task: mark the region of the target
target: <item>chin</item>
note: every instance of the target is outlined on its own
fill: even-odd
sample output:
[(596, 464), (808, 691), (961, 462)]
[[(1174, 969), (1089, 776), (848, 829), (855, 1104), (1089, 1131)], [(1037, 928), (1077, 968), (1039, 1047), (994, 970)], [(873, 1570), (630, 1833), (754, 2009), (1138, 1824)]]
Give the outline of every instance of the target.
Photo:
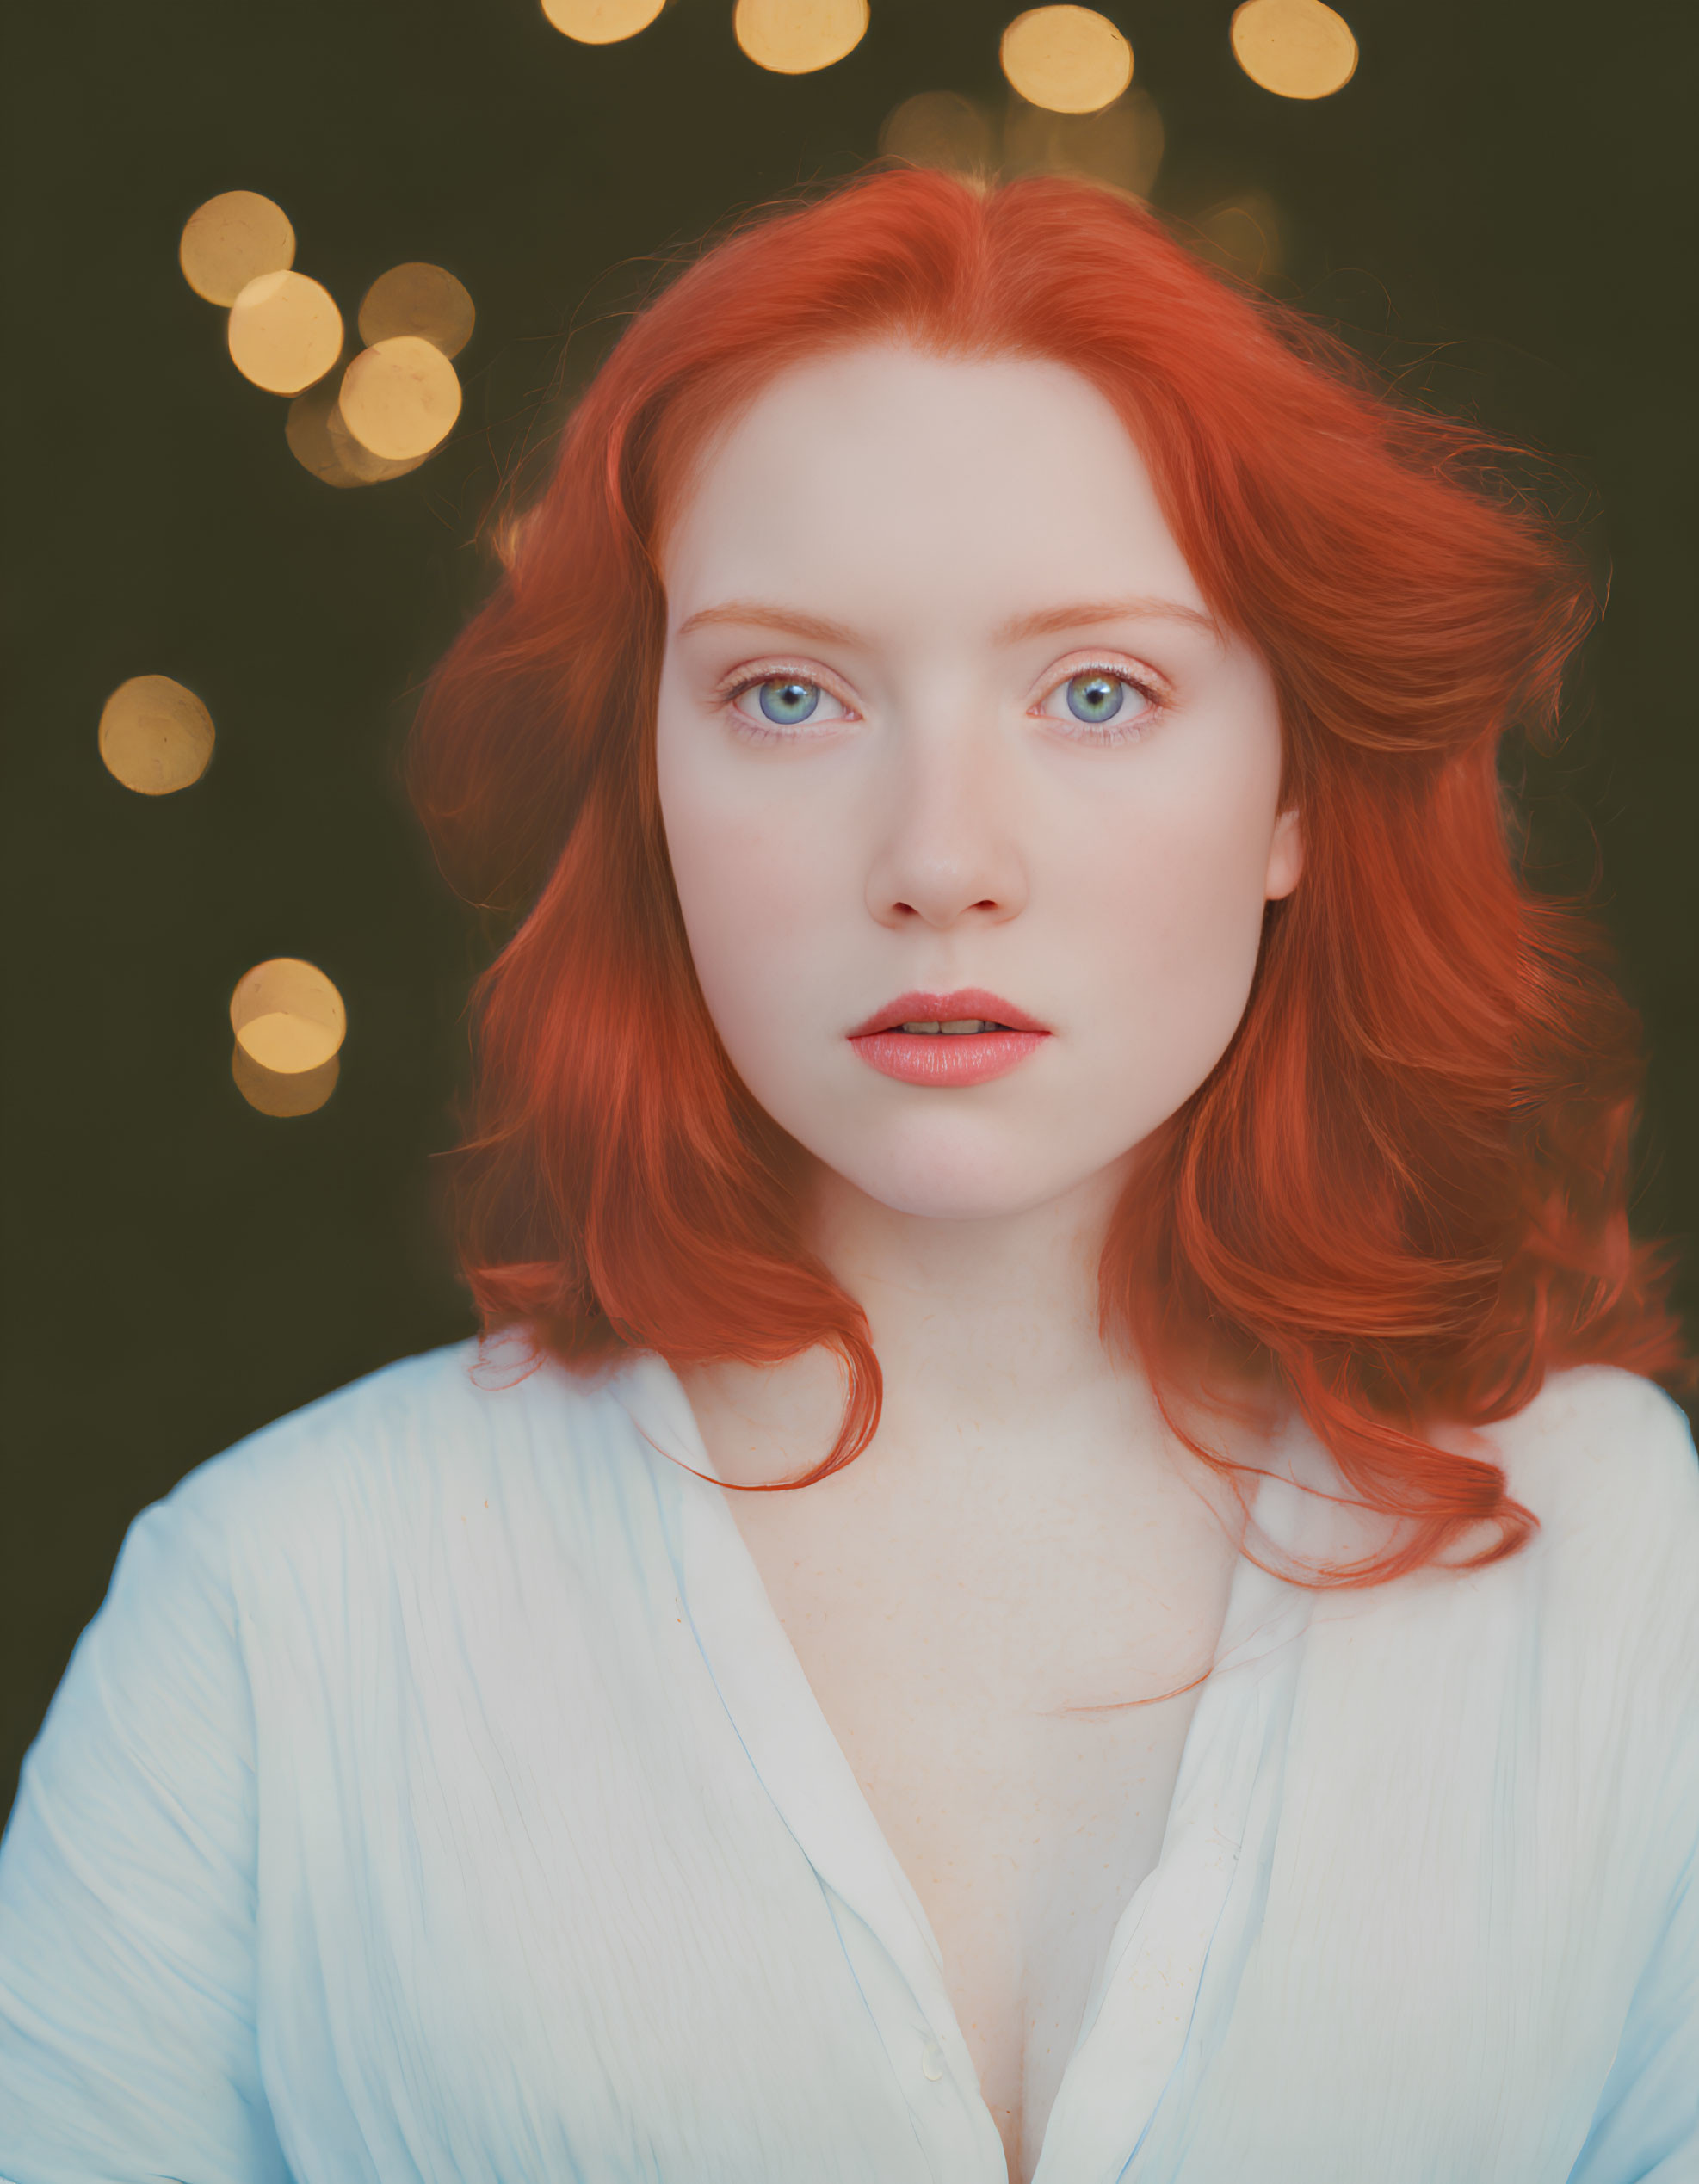
[(965, 1132), (958, 1126), (943, 1132), (930, 1128), (849, 1148), (813, 1149), (828, 1167), (864, 1194), (896, 1213), (948, 1221), (993, 1220), (1022, 1214), (1078, 1186), (1095, 1169), (1080, 1169), (1077, 1157), (1064, 1165), (1043, 1157), (1038, 1143), (1014, 1142), (1004, 1132)]

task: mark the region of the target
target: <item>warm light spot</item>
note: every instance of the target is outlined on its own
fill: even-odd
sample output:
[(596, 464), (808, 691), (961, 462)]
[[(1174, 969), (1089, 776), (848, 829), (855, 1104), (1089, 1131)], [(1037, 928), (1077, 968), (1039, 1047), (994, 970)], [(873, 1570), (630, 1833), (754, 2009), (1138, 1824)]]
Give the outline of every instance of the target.
[(287, 445), (298, 461), (311, 473), (333, 487), (345, 490), (368, 482), (345, 462), (340, 449), (331, 438), (328, 421), (336, 406), (338, 384), (333, 375), (295, 398), (290, 404), (284, 429)]
[(393, 461), (376, 455), (355, 440), (342, 416), (338, 401), (342, 375), (335, 371), (292, 401), (284, 430), (289, 448), (301, 466), (323, 482), (341, 490), (392, 479), (417, 469), (426, 456)]
[(185, 687), (164, 676), (144, 675), (127, 679), (113, 692), (102, 709), (98, 727), (98, 749), (108, 770), (128, 788), (145, 795), (164, 795), (182, 789), (199, 779), (211, 759), (216, 737), (213, 719), (201, 700)]
[(1077, 5), (1053, 5), (1033, 9), (1016, 17), (1004, 32), (999, 53), (1004, 74), (1016, 92), (1033, 105), (1065, 114), (1092, 113), (1108, 105), (1126, 89), (1134, 71), (1132, 48), (1118, 28), (1100, 13)]
[(360, 307), (358, 324), (361, 341), (370, 346), (396, 336), (410, 335), (429, 341), (447, 357), (457, 355), (470, 340), (476, 319), (471, 295), (456, 278), (443, 268), (428, 262), (411, 262), (390, 268), (370, 287)]
[(263, 275), (244, 287), (231, 310), (227, 340), (232, 361), (247, 379), (269, 392), (292, 395), (314, 383), (334, 366), (342, 349), (343, 323), (335, 301), (320, 284), (293, 270)]
[(189, 286), (207, 300), (228, 308), (248, 283), (261, 275), (287, 269), (293, 262), (296, 239), (289, 220), (276, 203), (251, 191), (236, 190), (213, 198), (198, 207), (184, 226), (180, 243), (180, 264)]
[(328, 1101), (339, 1077), (339, 1058), (334, 1055), (315, 1069), (285, 1074), (269, 1070), (256, 1061), (238, 1040), (232, 1049), (232, 1077), (243, 1097), (259, 1112), (275, 1117), (293, 1117), (317, 1111)]
[(956, 172), (984, 171), (993, 164), (992, 122), (985, 112), (966, 96), (948, 90), (920, 93), (904, 101), (888, 115), (880, 133), (879, 147), (882, 154), (905, 159), (917, 165)]
[(732, 23), (737, 41), (747, 57), (766, 70), (788, 74), (811, 72), (833, 64), (851, 52), (864, 35), (868, 22), (868, 0), (738, 0)]
[(1003, 165), (1007, 173), (1060, 172), (1081, 176), (1140, 197), (1147, 196), (1155, 182), (1165, 150), (1165, 133), (1159, 112), (1147, 95), (1134, 89), (1097, 114), (1060, 114), (1020, 102), (1004, 121)]
[(542, 13), (553, 28), (577, 41), (597, 45), (619, 41), (636, 34), (658, 18), (666, 0), (541, 0)]
[(1322, 0), (1245, 0), (1231, 18), (1231, 38), (1234, 53), (1243, 69), (1259, 86), (1284, 97), (1309, 100), (1329, 96), (1346, 84), (1356, 69), (1359, 51), (1348, 23)]
[(372, 453), (392, 461), (422, 458), (442, 441), (459, 414), (462, 393), (453, 366), (436, 346), (417, 336), (398, 335), (373, 345), (354, 359), (343, 377), (337, 406), (350, 434)]
[(346, 1015), (342, 998), (333, 983), (315, 966), (296, 959), (281, 958), (266, 960), (250, 970), (235, 988), (230, 1005), (231, 1022), (239, 1045), (264, 1070), (291, 1076), (319, 1069), (337, 1053), (346, 1033)]
[(1265, 193), (1252, 191), (1230, 201), (1216, 205), (1201, 215), (1196, 222), (1199, 253), (1233, 275), (1251, 281), (1264, 281), (1280, 272), (1282, 262), (1282, 236), (1277, 210)]
[(355, 483), (364, 484), (383, 482), (407, 474), (420, 466), (429, 453), (405, 459), (389, 459), (376, 454), (356, 438), (346, 423), (339, 401), (331, 406), (326, 419), (327, 435), (339, 463)]

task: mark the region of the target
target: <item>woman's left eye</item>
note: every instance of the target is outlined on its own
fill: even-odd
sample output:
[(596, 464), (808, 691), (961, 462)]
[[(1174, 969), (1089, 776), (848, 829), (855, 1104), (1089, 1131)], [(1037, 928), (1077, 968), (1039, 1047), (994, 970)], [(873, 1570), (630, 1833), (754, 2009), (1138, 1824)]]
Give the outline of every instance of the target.
[(753, 724), (767, 726), (794, 727), (848, 717), (845, 706), (819, 684), (800, 676), (781, 674), (746, 684), (733, 694), (733, 708)]
[(1047, 717), (1095, 727), (1126, 727), (1153, 709), (1149, 694), (1124, 676), (1107, 669), (1095, 669), (1079, 672), (1051, 690), (1039, 710)]

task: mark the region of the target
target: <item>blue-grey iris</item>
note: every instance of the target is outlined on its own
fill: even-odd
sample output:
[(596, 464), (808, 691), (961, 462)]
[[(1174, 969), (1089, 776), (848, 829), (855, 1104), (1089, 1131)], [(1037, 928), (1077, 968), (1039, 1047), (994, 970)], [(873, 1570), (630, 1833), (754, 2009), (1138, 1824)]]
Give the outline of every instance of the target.
[(1092, 672), (1073, 677), (1066, 685), (1066, 700), (1072, 713), (1084, 723), (1098, 724), (1112, 719), (1119, 709), (1123, 686), (1120, 678), (1103, 672)]
[(769, 719), (779, 725), (796, 725), (809, 719), (819, 705), (820, 694), (819, 687), (800, 678), (784, 677), (767, 681), (759, 686), (758, 699), (761, 710)]

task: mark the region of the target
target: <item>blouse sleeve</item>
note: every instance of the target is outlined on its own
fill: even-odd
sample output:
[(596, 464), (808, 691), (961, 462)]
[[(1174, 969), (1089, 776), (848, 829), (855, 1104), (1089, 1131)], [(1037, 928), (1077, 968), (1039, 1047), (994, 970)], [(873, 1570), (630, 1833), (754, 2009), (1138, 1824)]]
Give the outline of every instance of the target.
[(261, 2084), (255, 2032), (256, 1807), (252, 1710), (215, 1531), (181, 1494), (145, 1512), (129, 1529), (105, 1603), (83, 1635), (23, 1770), (17, 1802), (0, 1851), (0, 2176), (11, 2184), (127, 2184), (166, 2177), (183, 2184), (287, 2184), (288, 2175)]
[(1620, 2042), (1585, 2146), (1570, 2175), (1569, 2184), (1684, 2184), (1699, 2175), (1699, 1848), (1695, 1848), (1678, 1885), (1659, 1942), (1638, 1984)]

